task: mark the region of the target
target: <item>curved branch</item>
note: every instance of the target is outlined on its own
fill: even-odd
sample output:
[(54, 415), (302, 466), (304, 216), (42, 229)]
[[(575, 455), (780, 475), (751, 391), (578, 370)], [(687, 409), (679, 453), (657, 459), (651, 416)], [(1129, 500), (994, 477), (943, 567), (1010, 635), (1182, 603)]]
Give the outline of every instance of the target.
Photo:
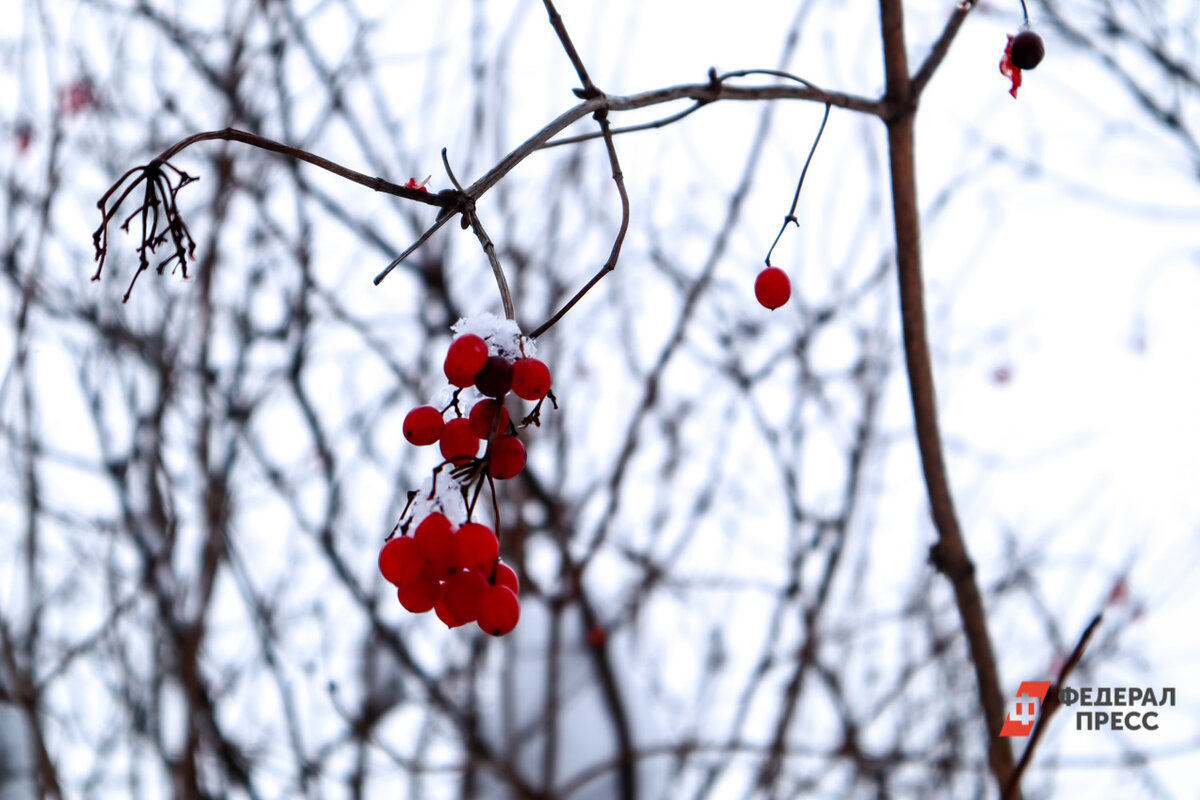
[(232, 128), (226, 128), (221, 130), (198, 133), (177, 142), (154, 159), (151, 163), (165, 163), (188, 147), (202, 141), (221, 140), (238, 142), (296, 159), (313, 165), (368, 188), (445, 209), (455, 208), (455, 199), (417, 189), (411, 189), (379, 177), (371, 177), (304, 150), (244, 131)]

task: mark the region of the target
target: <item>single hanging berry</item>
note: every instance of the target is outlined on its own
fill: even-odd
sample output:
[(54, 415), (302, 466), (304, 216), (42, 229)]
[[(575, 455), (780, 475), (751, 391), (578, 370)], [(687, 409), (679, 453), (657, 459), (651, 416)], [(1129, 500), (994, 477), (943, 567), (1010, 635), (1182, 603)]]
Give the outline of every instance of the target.
[(1009, 34), (1004, 54), (999, 66), (1000, 72), (1011, 81), (1010, 93), (1015, 100), (1019, 88), (1022, 84), (1022, 70), (1033, 69), (1041, 62), (1045, 54), (1045, 47), (1042, 38), (1032, 30), (1025, 28), (1015, 36)]
[(760, 304), (769, 309), (773, 310), (786, 304), (791, 294), (790, 280), (784, 271), (775, 267), (768, 267), (758, 274), (755, 284), (755, 294)]
[(1010, 57), (1013, 65), (1022, 70), (1031, 70), (1038, 66), (1045, 55), (1045, 47), (1042, 38), (1032, 30), (1026, 29), (1020, 32), (1012, 40), (1010, 51)]

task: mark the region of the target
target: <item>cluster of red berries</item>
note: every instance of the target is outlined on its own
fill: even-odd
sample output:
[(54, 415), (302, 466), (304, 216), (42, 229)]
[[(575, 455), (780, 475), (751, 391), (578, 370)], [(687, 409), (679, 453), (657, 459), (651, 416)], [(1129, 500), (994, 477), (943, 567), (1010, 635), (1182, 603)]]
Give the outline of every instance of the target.
[(444, 421), (443, 412), (432, 406), (420, 406), (409, 412), (403, 423), (403, 434), (411, 444), (423, 446), (439, 443), (443, 458), (457, 466), (464, 466), (477, 457), (482, 443), (490, 442), (484, 460), (488, 474), (494, 479), (511, 479), (521, 472), (526, 460), (525, 448), (515, 433), (510, 433), (510, 416), (502, 401), (510, 390), (523, 400), (540, 401), (550, 392), (551, 373), (542, 361), (525, 356), (511, 361), (500, 355), (490, 355), (486, 341), (476, 334), (464, 334), (455, 339), (448, 350), (443, 369), (449, 382), (460, 389), (474, 387), (485, 397), (474, 405), (467, 416)]
[(499, 559), (499, 542), (494, 532), (487, 526), (470, 521), (457, 527), (441, 512), (433, 512), (422, 520), (412, 535), (395, 536), (386, 542), (379, 555), (379, 569), (384, 578), (397, 587), (399, 601), (406, 610), (418, 614), (433, 610), (449, 629), (475, 622), (484, 632), (501, 637), (515, 629), (520, 613), (518, 595), (519, 585), (516, 573)]
[[(497, 333), (493, 338), (493, 350), (483, 336), (464, 332), (452, 341), (444, 362), (444, 374), (454, 390), (454, 400), (442, 410), (427, 404), (410, 410), (403, 423), (403, 436), (417, 447), (439, 444), (444, 461), (435, 473), (450, 464), (450, 482), (464, 492), (475, 479), (512, 479), (524, 469), (527, 454), (503, 401), (510, 392), (523, 400), (540, 402), (550, 395), (551, 374), (544, 362), (524, 355), (525, 339), (510, 347), (496, 346)], [(423, 518), (416, 514), (384, 546), (378, 559), (382, 576), (397, 587), (400, 604), (411, 613), (433, 611), (451, 629), (475, 620), (486, 633), (500, 637), (514, 629), (520, 614), (516, 572), (499, 560), (499, 539), (490, 527), (469, 520), (456, 526), (444, 512), (446, 506), (435, 502)], [(482, 396), (464, 417), (459, 408), (460, 394), (472, 387)], [(448, 420), (444, 417), (452, 408), (457, 416)], [(536, 421), (536, 410), (524, 422)]]

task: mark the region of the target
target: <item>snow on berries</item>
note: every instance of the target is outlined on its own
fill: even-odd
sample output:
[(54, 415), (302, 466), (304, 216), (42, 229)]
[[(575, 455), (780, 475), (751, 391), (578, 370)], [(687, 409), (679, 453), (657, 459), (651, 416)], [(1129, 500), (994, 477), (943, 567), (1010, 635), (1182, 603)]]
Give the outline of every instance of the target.
[[(516, 323), (486, 313), (459, 320), (442, 365), (449, 387), (444, 404), (416, 406), (406, 414), (402, 428), (405, 441), (420, 448), (437, 444), (442, 459), (421, 491), (415, 493), (379, 554), (379, 570), (384, 579), (396, 587), (399, 604), (414, 615), (433, 611), (449, 629), (475, 622), (489, 635), (502, 636), (514, 629), (520, 616), (519, 583), (515, 570), (500, 560), (499, 523), (494, 529), (472, 518), (482, 487), (517, 477), (526, 467), (526, 450), (519, 431), (539, 421), (540, 408), (547, 397), (554, 404), (550, 368), (536, 357), (535, 343), (522, 335)], [(535, 405), (518, 417), (512, 396)]]

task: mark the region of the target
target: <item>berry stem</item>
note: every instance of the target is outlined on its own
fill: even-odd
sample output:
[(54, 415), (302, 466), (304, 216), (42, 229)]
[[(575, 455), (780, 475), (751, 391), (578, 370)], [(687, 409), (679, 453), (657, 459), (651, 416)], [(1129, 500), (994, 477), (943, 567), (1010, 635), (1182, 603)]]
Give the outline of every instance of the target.
[[(501, 541), (501, 518), (498, 505), (498, 499), (494, 480), (490, 473), (486, 473), (486, 477), (489, 487), (492, 500), (495, 532), (498, 541)], [(482, 487), (482, 480), (479, 485)]]
[(800, 176), (789, 211), (785, 218), (780, 230), (770, 248), (765, 259), (766, 266), (771, 266), (770, 258), (772, 253), (790, 222), (799, 226), (795, 213), (803, 182), (826, 125), (831, 107), (830, 103), (826, 102), (822, 122), (807, 157)]

